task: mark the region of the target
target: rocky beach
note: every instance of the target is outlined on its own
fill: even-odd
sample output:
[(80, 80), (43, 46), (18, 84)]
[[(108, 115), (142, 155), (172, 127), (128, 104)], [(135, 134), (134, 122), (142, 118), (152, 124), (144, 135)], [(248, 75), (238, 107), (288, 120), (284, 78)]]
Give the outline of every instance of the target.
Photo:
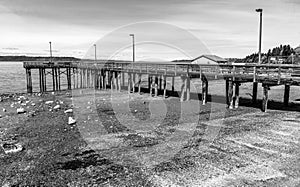
[[(0, 144), (0, 181), (2, 186), (294, 186), (298, 185), (300, 176), (299, 169), (299, 136), (300, 130), (299, 123), (299, 113), (276, 110), (271, 110), (267, 113), (263, 113), (257, 108), (250, 108), (244, 105), (238, 110), (225, 110), (223, 104), (215, 104), (209, 103), (203, 107), (195, 99), (184, 104), (180, 103), (179, 98), (170, 97), (165, 100), (149, 97), (149, 95), (127, 94), (128, 92), (114, 93), (110, 91), (78, 90), (79, 91), (38, 94), (7, 94), (1, 96), (0, 109)], [(157, 106), (162, 110), (155, 113)], [(214, 137), (210, 131), (217, 132)]]

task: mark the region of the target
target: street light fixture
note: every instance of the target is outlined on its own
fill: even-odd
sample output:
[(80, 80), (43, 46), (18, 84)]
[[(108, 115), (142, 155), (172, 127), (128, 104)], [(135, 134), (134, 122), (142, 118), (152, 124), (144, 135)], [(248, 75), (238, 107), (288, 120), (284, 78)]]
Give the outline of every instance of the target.
[(50, 61), (52, 64), (52, 48), (51, 43), (52, 45), (51, 41), (49, 42), (50, 48)]
[(263, 9), (255, 9), (257, 10), (255, 11), (260, 13), (260, 22), (259, 37), (259, 60), (258, 64), (261, 64), (261, 49), (262, 35), (262, 15)]
[(128, 35), (132, 37), (132, 42), (133, 44), (132, 43), (133, 49), (133, 62), (135, 62), (135, 43), (134, 34), (130, 34)]

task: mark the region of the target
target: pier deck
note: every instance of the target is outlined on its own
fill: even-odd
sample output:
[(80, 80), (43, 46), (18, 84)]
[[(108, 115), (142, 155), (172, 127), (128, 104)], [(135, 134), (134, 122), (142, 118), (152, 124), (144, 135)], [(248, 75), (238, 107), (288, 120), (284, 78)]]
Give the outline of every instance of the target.
[(35, 62), (24, 62), (24, 67), (26, 70), (27, 92), (33, 92), (31, 70), (38, 69), (39, 73), (39, 78), (40, 92), (46, 92), (46, 77), (50, 74), (52, 81), (52, 91), (56, 91), (61, 89), (61, 75), (66, 74), (67, 89), (89, 88), (100, 89), (113, 89), (119, 91), (126, 86), (129, 92), (141, 92), (141, 80), (142, 76), (147, 76), (148, 80), (148, 89), (152, 97), (153, 90), (156, 97), (159, 89), (163, 94), (164, 99), (167, 93), (166, 82), (167, 78), (172, 78), (172, 91), (174, 93), (175, 77), (181, 77), (181, 82), (180, 99), (182, 101), (190, 99), (190, 80), (194, 78), (200, 78), (202, 82), (202, 103), (205, 104), (207, 100), (209, 81), (221, 79), (226, 81), (226, 101), (229, 108), (239, 108), (239, 87), (242, 83), (253, 82), (253, 96), (252, 101), (255, 103), (257, 99), (257, 87), (260, 82), (263, 87), (263, 93), (262, 110), (267, 111), (268, 95), (269, 87), (280, 85), (285, 85), (285, 91), (283, 101), (285, 105), (288, 105), (289, 99), (290, 86), (300, 86), (300, 66), (287, 64), (269, 65), (225, 65), (221, 64), (217, 65), (206, 65), (182, 63), (164, 62), (160, 63), (154, 62), (142, 62), (110, 61), (106, 62), (102, 61), (90, 61), (63, 61), (48, 63), (50, 62), (33, 61)]

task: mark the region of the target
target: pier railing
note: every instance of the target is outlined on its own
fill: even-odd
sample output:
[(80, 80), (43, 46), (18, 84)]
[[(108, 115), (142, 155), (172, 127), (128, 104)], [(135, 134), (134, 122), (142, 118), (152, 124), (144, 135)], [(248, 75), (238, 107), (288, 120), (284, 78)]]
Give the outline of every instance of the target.
[(39, 62), (34, 61), (32, 62), (24, 62), (24, 68), (30, 69), (43, 68), (69, 68), (105, 70), (125, 72), (139, 73), (144, 74), (160, 74), (168, 76), (183, 76), (187, 75), (193, 77), (198, 77), (205, 76), (217, 79), (223, 77), (229, 77), (243, 79), (252, 79), (254, 83), (259, 79), (267, 79), (276, 81), (280, 81), (282, 79), (295, 79), (300, 78), (300, 65), (280, 64), (274, 64), (269, 65), (265, 64), (261, 65), (253, 64), (242, 65), (234, 64), (236, 65), (218, 64), (209, 64), (201, 65), (203, 64), (172, 63), (168, 63), (164, 62), (160, 63), (154, 62), (137, 62), (133, 63), (129, 61), (120, 62), (116, 62), (102, 63), (90, 61), (86, 62), (78, 61), (60, 61), (51, 63), (46, 61), (44, 62), (39, 61)]

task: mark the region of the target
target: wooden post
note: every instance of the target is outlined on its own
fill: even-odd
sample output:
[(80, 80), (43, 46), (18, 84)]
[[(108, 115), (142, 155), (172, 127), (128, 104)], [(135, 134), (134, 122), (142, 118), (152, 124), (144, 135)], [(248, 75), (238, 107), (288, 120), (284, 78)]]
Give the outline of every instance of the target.
[(183, 102), (184, 101), (184, 97), (186, 89), (186, 79), (188, 79), (184, 76), (181, 76), (182, 85), (181, 86), (181, 93), (180, 102)]
[(122, 74), (122, 86), (125, 86), (125, 75), (123, 71)]
[(115, 79), (114, 72), (110, 71), (110, 87), (112, 92), (114, 89), (115, 83)]
[(42, 72), (40, 67), (39, 70), (39, 80), (40, 92), (43, 92), (42, 79)]
[(207, 77), (202, 76), (202, 103), (204, 106), (207, 102), (208, 90), (208, 82), (206, 78)]
[(45, 93), (47, 91), (47, 87), (46, 82), (47, 84), (46, 80), (47, 82), (46, 77), (46, 69), (43, 69), (43, 73), (44, 87), (44, 91)]
[(172, 76), (172, 93), (174, 93), (175, 89), (175, 78), (176, 77)]
[(165, 100), (166, 96), (166, 85), (167, 79), (166, 75), (163, 75), (163, 97)]
[(154, 85), (155, 93), (155, 97), (159, 96), (158, 95), (158, 76), (156, 76), (154, 80), (155, 80), (155, 87)]
[(141, 80), (142, 74), (139, 73), (138, 76), (138, 94), (141, 94)]
[(54, 88), (56, 88), (55, 83), (55, 71), (53, 67), (52, 70), (52, 83), (53, 91), (57, 90)]
[(128, 94), (132, 93), (131, 92), (131, 73), (128, 72)]
[(114, 71), (114, 76), (113, 74), (114, 80), (114, 86), (116, 91), (118, 91), (118, 78), (117, 73), (118, 72)]
[(118, 91), (121, 92), (121, 72), (118, 72), (117, 76), (118, 84)]
[(235, 108), (238, 108), (239, 106), (239, 89), (240, 83), (237, 83), (236, 81), (235, 86)]
[(229, 97), (228, 93), (229, 85), (229, 81), (226, 77), (225, 83), (225, 87), (226, 91), (225, 89), (226, 94), (225, 92), (226, 101), (226, 105), (229, 106), (230, 102), (229, 104), (229, 99), (228, 95)]
[(269, 86), (267, 85), (263, 85), (263, 96), (262, 107), (262, 111), (265, 112), (267, 111), (268, 99), (268, 94)]
[(257, 101), (257, 93), (258, 83), (257, 82), (253, 82), (253, 91), (252, 98), (252, 102), (254, 105)]
[(228, 93), (229, 105), (229, 109), (233, 109), (234, 100), (233, 95), (234, 97), (233, 92), (233, 81), (231, 80), (229, 80), (228, 85)]
[(155, 75), (152, 75), (151, 81), (150, 92), (150, 96), (152, 97), (153, 90), (155, 87), (155, 79), (156, 79)]
[(61, 76), (60, 68), (58, 68), (58, 89), (61, 90), (61, 79), (60, 74)]
[(290, 89), (290, 85), (286, 84), (285, 86), (284, 95), (284, 106), (288, 106), (289, 105), (289, 101)]
[(136, 77), (135, 73), (132, 73), (132, 80), (131, 78), (132, 82), (132, 93), (135, 93), (135, 77)]
[(80, 76), (80, 88), (83, 88), (83, 74), (82, 69), (79, 70)]
[(79, 80), (78, 69), (76, 67), (76, 89), (78, 89), (79, 85)]
[(159, 78), (159, 90), (162, 90), (162, 75), (160, 75)]
[(31, 73), (31, 69), (26, 69), (26, 73), (27, 83), (27, 91), (28, 93), (32, 93), (32, 80)]
[(151, 90), (151, 82), (152, 84), (151, 76), (152, 75), (148, 74), (148, 88), (151, 96), (152, 91)]
[(187, 74), (186, 83), (186, 89), (187, 99), (185, 100), (189, 101), (190, 99), (190, 78)]

